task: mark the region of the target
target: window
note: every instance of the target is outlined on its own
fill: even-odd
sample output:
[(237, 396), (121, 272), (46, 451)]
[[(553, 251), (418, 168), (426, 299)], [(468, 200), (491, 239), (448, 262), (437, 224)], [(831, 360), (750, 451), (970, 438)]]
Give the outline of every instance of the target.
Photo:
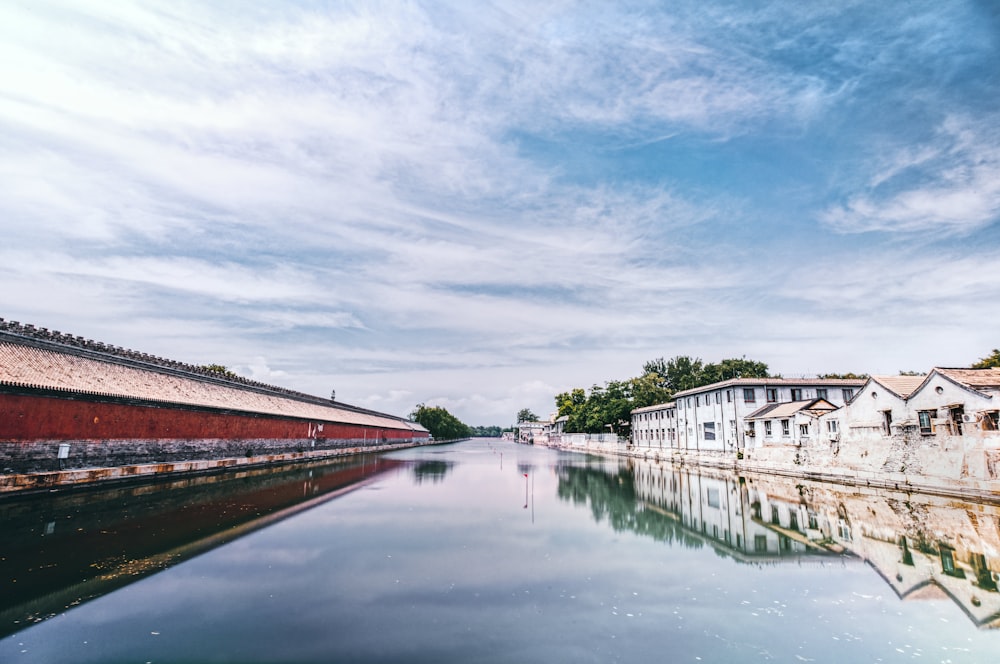
[(837, 433), (838, 429), (838, 420), (828, 420), (826, 423), (827, 427), (827, 431), (830, 433)]
[(846, 402), (851, 400), (854, 394), (854, 390), (850, 388), (843, 388), (842, 391), (843, 400)]
[(809, 434), (809, 425), (807, 424), (800, 424), (799, 427), (799, 432), (801, 436), (808, 436)]
[(764, 422), (765, 428), (765, 435), (767, 436), (771, 436), (772, 434), (772, 421), (768, 420)]
[(767, 552), (767, 541), (765, 535), (754, 535), (754, 548), (755, 552)]
[(789, 526), (788, 526), (790, 530), (798, 531), (799, 530), (797, 514), (795, 511), (790, 511), (789, 516)]
[(755, 403), (755, 390), (752, 388), (743, 388), (743, 398), (745, 403)]
[(929, 435), (933, 433), (933, 425), (931, 419), (931, 411), (923, 410), (925, 411), (918, 411), (918, 417), (920, 433), (924, 435)]
[(713, 488), (708, 488), (707, 491), (707, 503), (709, 507), (715, 508), (719, 508), (721, 503), (720, 500), (720, 490)]
[(783, 436), (790, 436), (790, 421), (786, 419), (782, 420), (781, 419), (782, 433)]
[(791, 388), (791, 401), (802, 401), (802, 388)]
[(768, 403), (772, 403), (777, 402), (777, 388), (766, 388), (766, 398)]
[(771, 523), (776, 525), (780, 525), (779, 512), (778, 507), (772, 504), (771, 509)]
[(732, 401), (732, 390), (727, 390), (726, 393), (726, 399), (727, 403), (733, 402)]
[(747, 435), (751, 437), (755, 437), (756, 433), (755, 421), (751, 421), (747, 423), (747, 424), (746, 436)]
[(700, 397), (695, 397), (695, 406), (698, 407), (700, 406)]
[(826, 388), (818, 388), (816, 391), (816, 397), (819, 399), (824, 399), (824, 400), (828, 398), (828, 393)]
[(721, 392), (716, 392), (715, 395), (715, 403), (717, 404), (721, 404)]
[(703, 424), (704, 436), (704, 440), (716, 440), (715, 427), (715, 422), (706, 422)]

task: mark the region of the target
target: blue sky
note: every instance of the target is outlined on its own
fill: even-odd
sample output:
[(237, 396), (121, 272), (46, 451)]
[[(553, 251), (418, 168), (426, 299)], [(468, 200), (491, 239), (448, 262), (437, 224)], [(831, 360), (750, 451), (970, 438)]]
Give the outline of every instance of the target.
[(252, 378), (403, 415), (419, 403), (444, 406), (470, 424), (507, 424), (522, 406), (547, 415), (557, 392), (637, 375), (647, 359), (685, 354), (711, 360), (747, 355), (788, 376), (838, 371), (881, 373), (968, 365), (1000, 344), (1000, 13), (993, 2), (417, 2), (13, 2), (0, 5), (0, 315), (188, 362), (224, 364)]

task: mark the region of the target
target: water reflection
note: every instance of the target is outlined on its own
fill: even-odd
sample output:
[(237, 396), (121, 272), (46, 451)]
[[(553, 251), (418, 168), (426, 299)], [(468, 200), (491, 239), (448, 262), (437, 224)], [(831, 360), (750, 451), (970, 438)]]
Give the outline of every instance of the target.
[(0, 558), (0, 576), (4, 586), (0, 598), (0, 638), (77, 605), (125, 585), (360, 486), (404, 463), (383, 457), (361, 456), (290, 467), (257, 469), (147, 484), (0, 500), (0, 529), (3, 549)]
[(449, 462), (438, 460), (429, 460), (416, 463), (413, 468), (414, 479), (416, 484), (421, 484), (425, 481), (429, 481), (433, 483), (438, 483), (443, 481), (447, 473), (453, 464)]
[(588, 504), (595, 520), (608, 522), (611, 527), (694, 548), (710, 545), (717, 553), (743, 563), (778, 564), (816, 556), (856, 556), (872, 567), (902, 601), (944, 597), (953, 601), (978, 628), (1000, 628), (1000, 594), (997, 583), (1000, 566), (1000, 505), (989, 503), (972, 503), (928, 495), (862, 489), (763, 475), (737, 475), (651, 462), (631, 460), (616, 469), (599, 466), (560, 467), (558, 497), (576, 504)]

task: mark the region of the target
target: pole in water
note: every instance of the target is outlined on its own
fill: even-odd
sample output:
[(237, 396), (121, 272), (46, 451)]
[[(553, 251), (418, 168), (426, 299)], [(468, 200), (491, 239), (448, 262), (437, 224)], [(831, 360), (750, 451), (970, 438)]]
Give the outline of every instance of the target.
[(528, 509), (528, 473), (524, 473), (525, 483), (525, 500), (524, 509)]

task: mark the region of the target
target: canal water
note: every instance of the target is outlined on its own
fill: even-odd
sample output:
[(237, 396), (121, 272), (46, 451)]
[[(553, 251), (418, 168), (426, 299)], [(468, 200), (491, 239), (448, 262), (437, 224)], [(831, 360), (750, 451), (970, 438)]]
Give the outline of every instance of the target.
[(323, 463), (0, 501), (0, 662), (900, 662), (996, 662), (1000, 651), (1000, 601), (995, 570), (1000, 570), (1000, 506), (927, 496), (871, 491), (764, 476), (737, 476), (643, 461), (599, 458), (490, 439)]

